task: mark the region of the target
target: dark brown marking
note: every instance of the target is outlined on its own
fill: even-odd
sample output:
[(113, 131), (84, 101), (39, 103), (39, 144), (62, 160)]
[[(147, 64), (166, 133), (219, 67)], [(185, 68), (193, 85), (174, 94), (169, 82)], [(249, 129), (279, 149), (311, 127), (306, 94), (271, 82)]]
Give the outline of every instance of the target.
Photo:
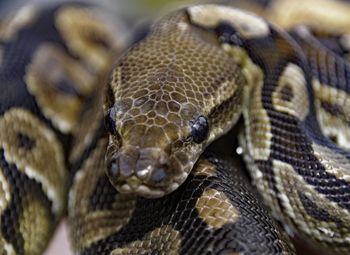
[(294, 94), (293, 95), (293, 90), (289, 84), (285, 84), (281, 90), (281, 96), (282, 100), (289, 102), (291, 102), (293, 98)]
[(27, 135), (22, 133), (18, 133), (17, 136), (18, 146), (27, 150), (30, 150), (34, 148), (36, 143), (35, 144), (35, 140), (34, 140)]

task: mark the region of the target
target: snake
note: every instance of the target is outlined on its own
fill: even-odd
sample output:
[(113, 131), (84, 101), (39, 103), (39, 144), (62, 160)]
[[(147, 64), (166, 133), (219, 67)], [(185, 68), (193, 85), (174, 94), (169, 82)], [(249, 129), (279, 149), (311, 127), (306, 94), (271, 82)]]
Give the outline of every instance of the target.
[[(345, 1), (322, 0), (328, 12), (316, 21), (318, 12), (303, 14), (297, 2), (279, 1), (228, 1), (232, 6), (222, 3), (205, 3), (187, 6), (162, 16), (141, 36), (128, 33), (125, 24), (109, 11), (91, 3), (60, 3), (41, 6), (27, 5), (0, 21), (0, 254), (42, 254), (60, 220), (67, 214), (72, 248), (78, 254), (297, 254), (286, 233), (298, 236), (329, 254), (350, 254), (349, 120), (350, 48), (349, 23), (346, 14), (350, 7)], [(289, 6), (296, 17), (291, 24), (278, 17)], [(337, 10), (336, 18), (330, 10)], [(316, 3), (310, 0), (305, 5)]]

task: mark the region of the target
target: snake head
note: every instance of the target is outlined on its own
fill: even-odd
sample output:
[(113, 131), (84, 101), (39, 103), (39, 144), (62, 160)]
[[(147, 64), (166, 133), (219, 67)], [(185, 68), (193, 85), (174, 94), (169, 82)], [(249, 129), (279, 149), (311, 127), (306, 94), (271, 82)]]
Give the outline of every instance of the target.
[[(222, 47), (214, 29), (201, 29), (191, 24), (189, 17), (185, 12), (179, 11), (167, 17), (152, 29), (149, 35), (129, 49), (127, 53), (118, 61), (112, 73), (105, 102), (105, 121), (109, 134), (109, 142), (106, 155), (107, 165), (107, 174), (111, 182), (120, 192), (136, 194), (147, 197), (160, 197), (176, 189), (187, 177), (196, 161), (209, 143), (230, 129), (238, 118), (243, 100), (243, 90), (246, 80), (231, 53), (230, 46)], [(242, 65), (247, 61), (242, 61)]]
[[(207, 118), (195, 111), (193, 106), (185, 105), (176, 107), (172, 107), (172, 112), (167, 109), (168, 114), (162, 114), (165, 110), (161, 106), (167, 107), (160, 102), (156, 103), (150, 99), (135, 111), (135, 101), (131, 105), (129, 100), (121, 100), (107, 110), (105, 118), (105, 125), (109, 133), (109, 143), (106, 155), (107, 169), (107, 174), (111, 182), (117, 190), (123, 193), (131, 193), (141, 195), (147, 197), (160, 197), (176, 189), (186, 178), (203, 149), (204, 141), (208, 138), (209, 126)], [(149, 108), (147, 114), (144, 107)], [(146, 106), (152, 103), (152, 107)], [(193, 111), (188, 111), (190, 107)], [(173, 113), (176, 109), (177, 113)]]

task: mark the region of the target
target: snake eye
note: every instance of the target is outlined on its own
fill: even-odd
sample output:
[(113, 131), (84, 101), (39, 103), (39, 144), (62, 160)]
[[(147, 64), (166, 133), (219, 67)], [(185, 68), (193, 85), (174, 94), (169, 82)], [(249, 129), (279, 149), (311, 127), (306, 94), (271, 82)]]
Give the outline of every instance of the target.
[(107, 131), (111, 134), (115, 135), (117, 133), (116, 126), (116, 109), (117, 108), (113, 107), (109, 109), (108, 110), (105, 116), (104, 120), (104, 124)]
[(195, 143), (200, 143), (205, 140), (208, 134), (209, 129), (209, 125), (207, 119), (203, 116), (202, 115), (198, 117), (195, 120), (190, 122), (191, 128), (191, 134), (192, 138)]

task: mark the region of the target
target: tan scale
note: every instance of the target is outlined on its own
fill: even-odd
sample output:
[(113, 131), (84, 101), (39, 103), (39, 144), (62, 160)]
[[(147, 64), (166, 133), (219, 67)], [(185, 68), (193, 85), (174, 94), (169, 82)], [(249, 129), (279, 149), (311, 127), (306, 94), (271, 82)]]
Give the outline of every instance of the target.
[[(72, 239), (76, 241), (72, 244), (75, 251), (80, 252), (83, 247), (88, 247), (94, 242), (105, 238), (121, 229), (131, 218), (136, 202), (136, 198), (133, 196), (118, 194), (115, 197), (110, 210), (102, 210), (90, 211), (89, 203), (93, 192), (97, 187), (97, 182), (99, 178), (104, 176), (105, 163), (104, 158), (104, 153), (107, 143), (106, 139), (101, 139), (93, 152), (76, 175), (69, 196), (69, 222), (73, 230), (80, 230), (76, 232), (72, 231)], [(88, 181), (89, 185), (85, 185)]]
[(231, 47), (223, 43), (222, 48), (233, 57), (236, 63), (240, 66), (242, 73), (246, 80), (248, 85), (244, 89), (244, 96), (243, 113), (247, 135), (247, 142), (246, 144), (247, 148), (255, 159), (261, 159), (266, 160), (270, 154), (271, 138), (271, 126), (267, 112), (262, 105), (261, 90), (262, 90), (264, 74), (260, 67), (253, 63), (244, 49), (237, 47)]
[[(66, 43), (70, 50), (76, 54), (90, 67), (98, 74), (109, 70), (111, 63), (115, 57), (114, 53), (122, 48), (125, 40), (123, 33), (118, 26), (110, 26), (109, 23), (108, 18), (92, 8), (87, 8), (75, 6), (63, 6), (56, 14), (56, 26), (64, 38)], [(103, 42), (108, 46), (106, 47), (101, 42)]]
[(164, 225), (163, 227), (157, 228), (152, 231), (148, 233), (140, 240), (131, 242), (127, 246), (114, 249), (110, 254), (113, 255), (129, 255), (148, 254), (171, 255), (175, 255), (180, 254), (181, 242), (181, 237), (180, 233), (169, 225)]
[(268, 115), (262, 104), (261, 97), (264, 75), (262, 69), (251, 61), (247, 53), (244, 49), (237, 47), (231, 47), (226, 44), (222, 44), (223, 49), (233, 57), (236, 63), (240, 66), (242, 73), (246, 79), (248, 86), (245, 86), (244, 97), (243, 114), (245, 122), (246, 134), (247, 132), (246, 139), (247, 139), (246, 146), (246, 150), (249, 150), (255, 160), (261, 159), (264, 160), (268, 159), (270, 154), (271, 138), (271, 126)]
[[(252, 178), (252, 182), (255, 187), (259, 190), (265, 204), (269, 206), (269, 208), (273, 208), (272, 215), (277, 219), (281, 220), (283, 213), (282, 208), (280, 208), (277, 197), (277, 193), (272, 189), (270, 187), (268, 179), (266, 177), (256, 164), (253, 157), (249, 154), (248, 145), (249, 140), (243, 129), (239, 134), (238, 139), (239, 137), (239, 143), (242, 147), (243, 151), (243, 157), (247, 168)], [(289, 223), (289, 219), (285, 223)]]
[(302, 69), (295, 64), (289, 63), (284, 70), (279, 78), (277, 86), (275, 90), (272, 95), (272, 101), (274, 106), (276, 110), (282, 112), (287, 113), (298, 118), (302, 121), (305, 119), (309, 112), (309, 101), (307, 96), (308, 94), (306, 87), (306, 81)]
[[(318, 245), (322, 245), (326, 248), (331, 245), (333, 249), (341, 254), (346, 254), (347, 249), (344, 243), (350, 243), (350, 238), (348, 230), (350, 226), (350, 216), (346, 209), (342, 209), (335, 203), (330, 201), (321, 195), (312, 187), (305, 182), (302, 177), (296, 174), (292, 166), (286, 163), (274, 159), (273, 163), (274, 177), (278, 191), (278, 196), (284, 207), (284, 212), (281, 216), (285, 217), (285, 213), (293, 222), (293, 224), (297, 226), (300, 233), (318, 241)], [(299, 198), (298, 191), (304, 195), (318, 207), (327, 212), (332, 217), (336, 219), (340, 222), (340, 225), (335, 223), (314, 218), (307, 212)], [(338, 247), (337, 248), (337, 243), (344, 244)]]
[[(35, 53), (31, 64), (27, 65), (25, 79), (29, 92), (35, 97), (40, 107), (47, 118), (51, 120), (54, 126), (64, 133), (70, 133), (76, 126), (82, 109), (82, 100), (79, 96), (86, 96), (92, 91), (95, 77), (78, 61), (67, 55), (63, 48), (54, 44), (47, 43), (40, 46)], [(65, 93), (61, 92), (59, 86), (60, 81), (65, 83), (80, 94)], [(47, 69), (53, 70), (48, 73)]]
[[(11, 197), (10, 186), (6, 179), (6, 178), (3, 173), (3, 168), (2, 170), (0, 166), (0, 215), (2, 215), (2, 214), (7, 207), (11, 201)], [(0, 237), (0, 253), (2, 254), (6, 254), (10, 255), (15, 254), (15, 252), (11, 244), (9, 244), (1, 235)], [(0, 226), (1, 224), (1, 218), (0, 220)]]
[(3, 171), (0, 166), (0, 216), (2, 213), (7, 207), (11, 200), (10, 186), (6, 179), (6, 178), (3, 173)]
[(350, 176), (349, 161), (345, 156), (335, 152), (329, 148), (316, 144), (312, 144), (315, 156), (319, 159), (319, 161), (325, 168), (326, 172), (336, 177), (337, 177), (337, 179), (346, 181), (346, 182), (350, 183)]
[(195, 168), (193, 169), (192, 174), (200, 176), (204, 176), (211, 177), (216, 176), (217, 172), (216, 166), (212, 164), (207, 160), (201, 160), (200, 158), (200, 160), (197, 164)]
[(224, 193), (212, 188), (208, 188), (210, 189), (206, 189), (196, 203), (196, 209), (200, 218), (210, 227), (216, 229), (221, 228), (225, 225), (235, 223), (239, 218), (240, 213), (239, 213), (238, 209), (233, 206), (231, 202)]
[(246, 150), (249, 151), (254, 160), (267, 160), (270, 154), (271, 141), (272, 137), (271, 130), (271, 124), (268, 115), (266, 111), (263, 107), (261, 99), (262, 87), (262, 79), (257, 85), (255, 89), (251, 93), (251, 99), (247, 108), (243, 109), (243, 114), (245, 122), (245, 132), (247, 141), (246, 144)]
[(42, 250), (44, 250), (51, 236), (51, 232), (54, 228), (56, 226), (52, 220), (50, 219), (51, 209), (42, 203), (41, 199), (30, 194), (28, 194), (23, 200), (23, 210), (20, 215), (19, 220), (19, 230), (22, 235), (24, 242), (24, 246), (23, 246), (25, 254), (29, 255), (33, 255), (40, 254)]
[[(55, 214), (60, 214), (64, 206), (65, 189), (61, 189), (66, 186), (66, 176), (63, 152), (61, 146), (52, 130), (47, 127), (35, 116), (27, 110), (19, 108), (13, 108), (0, 117), (0, 145), (4, 150), (4, 155), (7, 162), (15, 164), (17, 168), (29, 177), (34, 179), (41, 183), (47, 196), (52, 202), (52, 209)], [(24, 135), (33, 141), (33, 148), (28, 149), (20, 147), (18, 135)]]
[[(350, 120), (350, 96), (344, 91), (338, 90), (335, 88), (330, 87), (324, 84), (320, 84), (318, 80), (314, 79), (312, 83), (315, 94), (315, 104), (317, 111), (317, 118), (320, 124), (322, 131), (325, 135), (329, 137), (333, 140), (340, 146), (346, 149), (350, 149), (350, 134), (349, 130)], [(335, 113), (331, 113), (327, 111), (322, 107), (322, 103), (326, 103), (332, 106), (337, 109)]]

